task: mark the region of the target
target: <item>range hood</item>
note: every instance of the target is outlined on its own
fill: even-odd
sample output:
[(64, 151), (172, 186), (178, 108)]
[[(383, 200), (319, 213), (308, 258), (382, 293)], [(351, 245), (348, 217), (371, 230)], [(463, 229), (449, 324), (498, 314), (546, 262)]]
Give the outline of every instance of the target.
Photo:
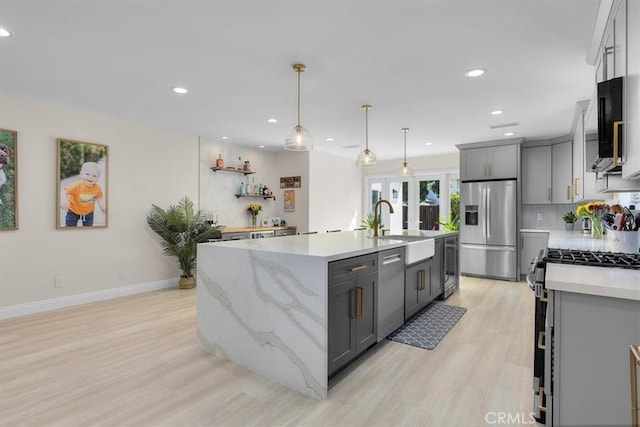
[(596, 190), (601, 193), (628, 192), (640, 192), (640, 179), (636, 179), (630, 180), (622, 179), (621, 175), (607, 174), (602, 175), (596, 174)]

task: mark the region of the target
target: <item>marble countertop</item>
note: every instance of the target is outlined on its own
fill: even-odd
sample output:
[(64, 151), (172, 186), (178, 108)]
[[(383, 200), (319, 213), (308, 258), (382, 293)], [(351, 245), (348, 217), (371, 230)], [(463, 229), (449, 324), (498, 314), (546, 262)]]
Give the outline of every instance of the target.
[[(602, 239), (594, 239), (588, 234), (584, 234), (580, 231), (551, 230), (549, 237), (548, 247), (555, 248), (589, 250), (614, 252), (637, 253), (639, 248), (632, 249), (633, 245), (626, 244), (615, 239), (614, 237), (615, 233), (605, 234)], [(634, 236), (638, 239), (638, 232), (623, 232), (629, 236)]]
[(221, 234), (229, 233), (244, 232), (255, 232), (266, 231), (287, 230), (296, 229), (296, 226), (258, 226), (254, 227), (250, 226), (243, 227), (224, 227), (219, 230)]
[(614, 268), (579, 266), (548, 263), (546, 271), (546, 287), (551, 290), (571, 292), (640, 301), (640, 272), (634, 270)]
[[(406, 245), (406, 241), (387, 238), (379, 239), (368, 237), (365, 230), (328, 233), (322, 233), (306, 235), (295, 235), (269, 238), (208, 243), (201, 243), (205, 245), (216, 245), (230, 248), (259, 251), (324, 258), (328, 262), (404, 246)], [(400, 235), (423, 236), (428, 239), (456, 234), (456, 232), (424, 231), (415, 230), (390, 230), (387, 235)]]

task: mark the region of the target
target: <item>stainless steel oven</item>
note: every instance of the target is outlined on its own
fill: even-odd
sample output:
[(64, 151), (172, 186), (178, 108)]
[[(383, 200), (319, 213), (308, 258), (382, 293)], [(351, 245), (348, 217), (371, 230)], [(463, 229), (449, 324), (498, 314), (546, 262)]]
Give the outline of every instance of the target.
[(535, 293), (535, 301), (533, 347), (534, 351), (533, 384), (534, 397), (533, 408), (534, 417), (538, 422), (549, 426), (553, 426), (554, 367), (553, 365), (554, 347), (553, 292), (549, 292), (546, 287), (546, 268), (549, 263), (608, 268), (640, 269), (640, 254), (635, 254), (548, 248), (544, 250), (530, 263), (526, 279), (529, 286)]

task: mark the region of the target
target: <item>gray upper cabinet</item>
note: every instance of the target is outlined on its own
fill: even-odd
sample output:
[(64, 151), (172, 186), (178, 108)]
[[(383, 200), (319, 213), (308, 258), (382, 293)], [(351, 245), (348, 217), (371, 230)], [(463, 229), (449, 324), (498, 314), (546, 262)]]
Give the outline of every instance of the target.
[(552, 199), (552, 148), (549, 146), (542, 146), (538, 147), (522, 148), (522, 204), (550, 204)]
[(461, 180), (465, 181), (472, 180), (505, 179), (505, 178), (517, 178), (517, 165), (519, 145), (514, 144), (479, 148), (469, 148), (460, 150), (460, 166)]
[(553, 204), (572, 204), (572, 141), (567, 141), (563, 143), (552, 145), (552, 154), (551, 158), (552, 164), (552, 173), (551, 177), (552, 189), (551, 193)]

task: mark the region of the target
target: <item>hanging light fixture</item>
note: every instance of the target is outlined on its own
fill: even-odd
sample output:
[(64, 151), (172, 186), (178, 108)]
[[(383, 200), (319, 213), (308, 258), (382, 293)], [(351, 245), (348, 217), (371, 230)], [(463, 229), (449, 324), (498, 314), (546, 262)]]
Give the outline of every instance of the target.
[(404, 144), (404, 156), (402, 166), (400, 170), (400, 175), (405, 176), (411, 176), (413, 175), (413, 171), (411, 169), (408, 165), (406, 155), (406, 135), (409, 130), (409, 128), (402, 128), (401, 131), (403, 132)]
[(365, 111), (365, 144), (366, 142), (365, 150), (359, 154), (356, 163), (357, 166), (366, 168), (376, 166), (377, 162), (377, 157), (373, 152), (369, 150), (368, 143), (368, 110), (372, 108), (371, 105), (363, 105), (362, 107)]
[(298, 75), (297, 100), (297, 124), (291, 133), (287, 134), (285, 141), (285, 149), (292, 151), (308, 151), (313, 148), (313, 144), (311, 136), (307, 130), (300, 124), (300, 73), (305, 71), (306, 67), (304, 64), (294, 64), (293, 69)]

